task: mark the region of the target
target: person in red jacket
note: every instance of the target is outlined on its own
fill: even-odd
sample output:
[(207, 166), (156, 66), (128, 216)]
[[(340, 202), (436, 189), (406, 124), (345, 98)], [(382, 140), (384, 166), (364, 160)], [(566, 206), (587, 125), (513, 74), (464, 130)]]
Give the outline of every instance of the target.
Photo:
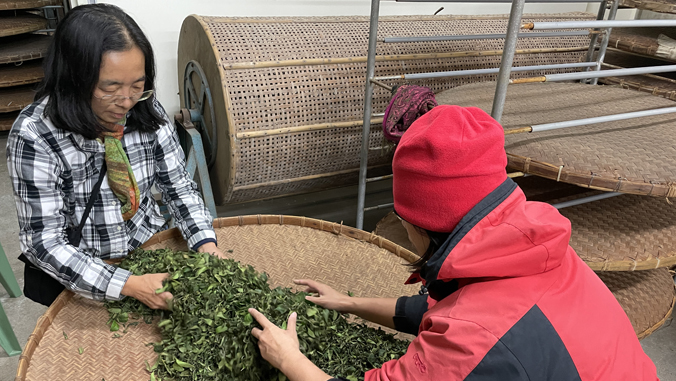
[[(628, 318), (610, 291), (568, 244), (571, 232), (571, 223), (549, 204), (527, 201), (519, 187), (507, 177), (503, 128), (481, 109), (439, 105), (413, 123), (403, 136), (393, 158), (393, 188), (395, 209), (421, 257), (413, 266), (415, 270), (408, 282), (421, 281), (429, 293), (396, 299), (349, 298), (322, 284), (309, 280), (295, 281), (317, 295), (307, 298), (324, 307), (355, 314), (369, 320), (416, 335), (405, 355), (365, 374), (365, 381), (434, 380), (479, 380), (586, 381), (657, 380), (655, 366), (643, 351)], [(292, 314), (285, 330), (278, 328), (257, 311), (250, 309), (262, 328), (251, 331), (259, 340), (262, 356), (292, 381), (325, 381), (333, 378), (315, 366), (300, 352), (295, 329), (296, 316)]]

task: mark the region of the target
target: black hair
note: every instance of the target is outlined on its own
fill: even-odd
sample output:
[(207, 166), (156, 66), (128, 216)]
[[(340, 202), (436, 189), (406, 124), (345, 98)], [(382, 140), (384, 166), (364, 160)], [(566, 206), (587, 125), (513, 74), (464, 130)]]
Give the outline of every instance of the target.
[(415, 228), (423, 230), (429, 238), (429, 245), (427, 249), (423, 255), (417, 260), (409, 264), (413, 272), (419, 272), (422, 268), (429, 260), (441, 247), (447, 240), (451, 233), (447, 232), (437, 232), (421, 228), (414, 225)]
[[(154, 89), (155, 70), (154, 55), (149, 41), (134, 20), (117, 6), (106, 4), (90, 4), (76, 7), (68, 13), (58, 25), (43, 65), (45, 76), (38, 88), (35, 98), (36, 102), (49, 95), (45, 113), (57, 128), (77, 133), (89, 139), (94, 139), (107, 129), (97, 119), (91, 108), (91, 101), (94, 90), (98, 82), (102, 56), (107, 52), (114, 51), (118, 52), (131, 50), (134, 46), (139, 47), (145, 58), (145, 82), (144, 91)], [(128, 129), (145, 132), (156, 131), (164, 121), (163, 116), (154, 108), (154, 94), (148, 100), (136, 103), (130, 112), (127, 122)]]
[[(413, 228), (424, 231), (427, 235), (430, 241), (427, 249), (423, 255), (417, 260), (409, 264), (412, 272), (419, 272), (422, 268), (428, 261), (441, 247), (447, 240), (451, 233), (449, 232), (438, 232), (425, 229), (412, 224)], [(405, 221), (394, 209), (393, 212), (400, 220)]]

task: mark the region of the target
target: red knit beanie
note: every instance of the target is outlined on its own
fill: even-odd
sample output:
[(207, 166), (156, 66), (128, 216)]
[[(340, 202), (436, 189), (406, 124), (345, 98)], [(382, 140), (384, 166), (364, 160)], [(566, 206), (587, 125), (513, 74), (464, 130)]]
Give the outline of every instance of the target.
[(403, 135), (394, 155), (393, 164), (393, 186), (394, 206), (398, 215), (409, 223), (428, 230), (439, 232), (451, 232), (459, 222), (474, 206), (506, 180), (506, 156), (504, 148), (504, 132), (500, 124), (479, 108), (441, 105), (436, 107), (415, 121)]

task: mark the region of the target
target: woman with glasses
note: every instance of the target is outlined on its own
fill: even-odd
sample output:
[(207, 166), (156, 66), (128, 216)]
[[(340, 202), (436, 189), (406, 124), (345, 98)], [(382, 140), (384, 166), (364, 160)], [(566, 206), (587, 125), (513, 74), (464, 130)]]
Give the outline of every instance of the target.
[(216, 246), (216, 237), (211, 225), (212, 219), (184, 166), (185, 162), (172, 122), (154, 95), (155, 63), (150, 43), (134, 20), (117, 7), (104, 4), (78, 6), (70, 11), (58, 26), (44, 64), (45, 77), (38, 89), (34, 102), (20, 113), (9, 134), (7, 146), (8, 168), (13, 185), (19, 223), (22, 260), (26, 262), (24, 291), (27, 297), (49, 306), (64, 287), (86, 297), (101, 300), (117, 300), (124, 296), (134, 297), (152, 308), (166, 308), (170, 293), (156, 294), (167, 274), (148, 274), (137, 276), (110, 264), (145, 242), (166, 223), (150, 190), (155, 185), (174, 218), (177, 226), (192, 249), (223, 255)]
[[(655, 365), (643, 351), (627, 316), (611, 292), (568, 244), (571, 232), (571, 223), (549, 204), (526, 201), (524, 194), (507, 175), (503, 127), (480, 109), (445, 105), (435, 107), (413, 123), (403, 135), (392, 160), (394, 207), (421, 259), (411, 265), (413, 273), (407, 283), (423, 282), (428, 293), (395, 299), (352, 298), (313, 280), (296, 280), (314, 295), (305, 298), (323, 307), (357, 315), (363, 318), (416, 336), (403, 356), (365, 373), (365, 381), (461, 380), (504, 381), (576, 381), (657, 380)], [(253, 329), (252, 334), (258, 338), (262, 356), (286, 375), (290, 381), (325, 381), (333, 379), (314, 365), (300, 351), (295, 329), (296, 315), (292, 314), (284, 331), (275, 325), (253, 307), (250, 312), (262, 327)]]

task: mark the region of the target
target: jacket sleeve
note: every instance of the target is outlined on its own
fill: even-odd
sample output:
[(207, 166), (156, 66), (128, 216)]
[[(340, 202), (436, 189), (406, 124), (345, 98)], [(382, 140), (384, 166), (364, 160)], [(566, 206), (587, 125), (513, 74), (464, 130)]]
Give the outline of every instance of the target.
[(398, 359), (387, 362), (380, 368), (368, 371), (365, 376), (365, 381), (396, 381), (429, 380), (470, 381), (479, 380), (483, 381), (494, 380), (508, 381), (529, 380), (518, 360), (508, 351), (500, 350), (499, 357), (488, 354), (501, 345), (497, 337), (476, 323), (443, 316), (425, 317), (421, 331), (411, 343), (405, 355)]
[(108, 265), (99, 258), (95, 258), (67, 243), (65, 231), (67, 224), (62, 188), (61, 169), (58, 158), (38, 134), (31, 131), (30, 126), (24, 128), (14, 128), (10, 134), (7, 145), (7, 164), (14, 191), (19, 227), (19, 235), (22, 252), (32, 263), (71, 290), (86, 297), (99, 300), (104, 299), (115, 300), (121, 298), (120, 293), (130, 274), (127, 270)]
[(188, 243), (188, 247), (195, 249), (200, 245), (206, 242), (216, 242), (216, 236), (212, 226), (212, 217), (206, 207), (197, 189), (197, 185), (190, 177), (185, 168), (185, 157), (180, 145), (176, 131), (162, 107), (157, 102), (155, 106), (161, 115), (165, 117), (165, 122), (157, 132), (158, 141), (155, 150), (156, 167), (155, 171), (157, 187), (161, 190), (163, 202), (169, 208), (177, 226)]
[(427, 294), (417, 295), (406, 297), (408, 296), (400, 297), (397, 301), (395, 311), (395, 315), (393, 318), (396, 330), (405, 333), (416, 335), (418, 334), (420, 325), (422, 321), (423, 316), (428, 309)]

